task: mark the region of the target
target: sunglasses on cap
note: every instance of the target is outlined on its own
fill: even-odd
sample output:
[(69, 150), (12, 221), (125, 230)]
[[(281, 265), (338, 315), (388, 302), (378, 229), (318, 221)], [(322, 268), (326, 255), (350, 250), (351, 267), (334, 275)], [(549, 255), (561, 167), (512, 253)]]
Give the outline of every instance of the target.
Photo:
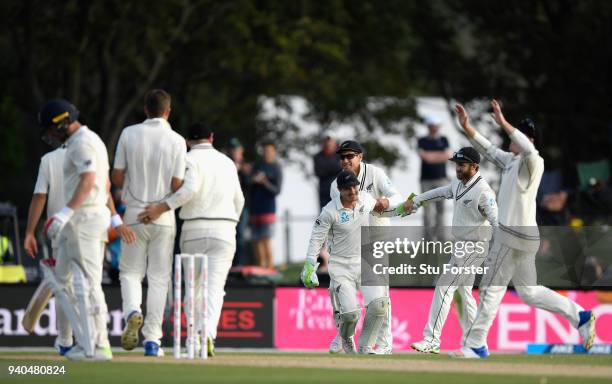
[(349, 153), (351, 154), (346, 154), (342, 155), (341, 153), (340, 158), (342, 160), (349, 160), (349, 161), (353, 159), (358, 155), (354, 153)]

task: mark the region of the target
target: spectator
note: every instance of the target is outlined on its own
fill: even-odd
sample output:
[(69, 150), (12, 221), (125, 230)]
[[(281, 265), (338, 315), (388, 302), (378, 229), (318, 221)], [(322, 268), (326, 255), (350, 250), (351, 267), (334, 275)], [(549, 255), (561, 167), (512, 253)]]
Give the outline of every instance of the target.
[(241, 143), (237, 138), (231, 138), (229, 142), (229, 156), (234, 162), (238, 171), (239, 182), (244, 196), (246, 200), (236, 228), (236, 252), (233, 261), (233, 265), (242, 265), (247, 264), (247, 255), (245, 251), (246, 237), (246, 233), (249, 216), (249, 185), (252, 168), (252, 164), (248, 163), (244, 161), (244, 148)]
[(273, 225), (276, 220), (276, 196), (280, 193), (282, 181), (282, 171), (280, 166), (276, 160), (276, 148), (274, 143), (270, 142), (266, 142), (262, 145), (263, 151), (263, 159), (259, 161), (254, 165), (251, 179), (250, 190), (250, 221), (254, 251), (256, 265), (267, 268), (272, 268), (273, 264), (272, 247), (271, 241)]
[(342, 169), (339, 156), (336, 152), (337, 144), (335, 137), (328, 133), (324, 138), (321, 151), (316, 154), (313, 159), (314, 163), (314, 171), (319, 181), (318, 189), (320, 209), (321, 209), (331, 200), (330, 195), (330, 187), (333, 181)]
[[(421, 168), (421, 190), (425, 191), (437, 188), (448, 184), (448, 180), (446, 174), (446, 163), (451, 155), (449, 148), (449, 142), (445, 136), (440, 135), (440, 130), (441, 120), (436, 117), (427, 117), (424, 122), (427, 126), (429, 132), (427, 136), (418, 139), (418, 154), (422, 161)], [(444, 210), (444, 200), (423, 206), (425, 234), (427, 239), (441, 239)]]

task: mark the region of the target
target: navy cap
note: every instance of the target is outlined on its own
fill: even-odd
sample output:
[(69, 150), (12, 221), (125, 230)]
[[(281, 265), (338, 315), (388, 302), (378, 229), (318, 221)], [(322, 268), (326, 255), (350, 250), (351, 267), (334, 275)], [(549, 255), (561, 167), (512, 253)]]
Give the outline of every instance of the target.
[(528, 118), (525, 118), (518, 124), (517, 129), (518, 129), (528, 137), (534, 139), (536, 139), (536, 128), (535, 123), (532, 119)]
[(481, 159), (480, 155), (476, 149), (472, 147), (463, 147), (453, 154), (453, 157), (448, 160), (458, 163), (472, 163), (479, 164)]
[(198, 122), (191, 125), (188, 130), (187, 135), (187, 140), (197, 140), (208, 139), (212, 133), (211, 129), (206, 123), (202, 122)]
[(363, 148), (360, 143), (354, 140), (346, 140), (340, 145), (336, 151), (338, 154), (342, 152), (348, 151), (352, 151), (356, 153), (363, 153)]
[(336, 181), (337, 179), (337, 187), (340, 189), (348, 187), (360, 185), (360, 183), (357, 177), (352, 171), (348, 170), (342, 170), (338, 175)]

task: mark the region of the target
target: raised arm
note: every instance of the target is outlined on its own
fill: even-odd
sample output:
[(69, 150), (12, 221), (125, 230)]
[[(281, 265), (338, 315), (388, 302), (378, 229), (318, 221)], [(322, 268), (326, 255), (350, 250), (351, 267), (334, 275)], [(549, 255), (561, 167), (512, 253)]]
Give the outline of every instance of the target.
[(487, 139), (479, 133), (476, 130), (470, 123), (468, 114), (464, 107), (460, 104), (456, 104), (455, 109), (459, 122), (470, 142), (480, 153), (495, 165), (501, 169), (505, 168), (506, 164), (512, 160), (513, 154), (502, 150), (494, 145)]
[(509, 137), (517, 146), (521, 155), (528, 156), (536, 151), (535, 147), (529, 138), (520, 131), (510, 124), (505, 118), (501, 110), (501, 107), (495, 99), (491, 101), (491, 105), (493, 110), (492, 117), (501, 128), (507, 133)]

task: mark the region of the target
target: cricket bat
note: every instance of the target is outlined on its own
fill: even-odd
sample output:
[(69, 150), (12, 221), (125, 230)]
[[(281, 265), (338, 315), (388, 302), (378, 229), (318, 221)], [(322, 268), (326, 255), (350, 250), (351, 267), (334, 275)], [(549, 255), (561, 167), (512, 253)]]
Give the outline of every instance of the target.
[(27, 332), (31, 334), (33, 331), (49, 301), (53, 294), (47, 281), (43, 280), (39, 285), (36, 290), (27, 306), (24, 316), (22, 320), (22, 325)]

